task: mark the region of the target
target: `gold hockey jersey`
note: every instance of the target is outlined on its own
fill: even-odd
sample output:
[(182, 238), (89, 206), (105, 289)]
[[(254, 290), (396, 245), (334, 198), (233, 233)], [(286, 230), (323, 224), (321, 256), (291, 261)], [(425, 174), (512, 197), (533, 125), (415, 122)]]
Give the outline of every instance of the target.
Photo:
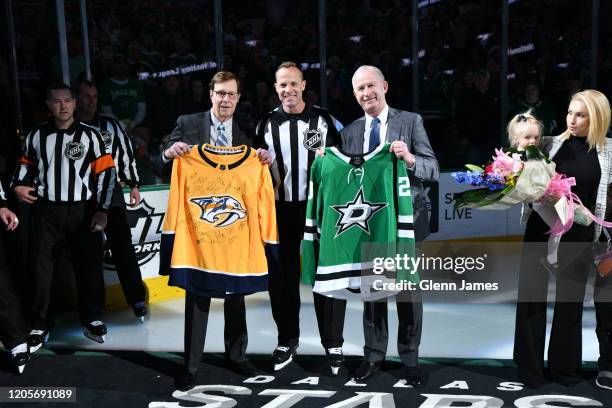
[(254, 149), (243, 145), (236, 147), (220, 147), (205, 144), (193, 147), (189, 153), (174, 160), (167, 211), (162, 232), (160, 259), (160, 275), (170, 275), (169, 284), (204, 296), (223, 297), (234, 294), (248, 294), (267, 290), (267, 261), (264, 244), (278, 244), (274, 192), (268, 165), (261, 164)]

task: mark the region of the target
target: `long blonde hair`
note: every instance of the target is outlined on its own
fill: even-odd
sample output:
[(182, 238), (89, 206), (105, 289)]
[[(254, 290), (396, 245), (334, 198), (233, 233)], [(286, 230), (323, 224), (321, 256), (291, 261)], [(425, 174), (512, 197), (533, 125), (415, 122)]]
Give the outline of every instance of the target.
[[(571, 101), (580, 101), (586, 106), (589, 117), (589, 125), (587, 137), (587, 141), (589, 145), (589, 149), (596, 147), (603, 150), (606, 145), (606, 137), (611, 121), (611, 111), (610, 104), (606, 96), (602, 93), (596, 90), (589, 89), (577, 93), (573, 95)], [(561, 140), (567, 140), (570, 136), (570, 132), (567, 128), (561, 135)]]

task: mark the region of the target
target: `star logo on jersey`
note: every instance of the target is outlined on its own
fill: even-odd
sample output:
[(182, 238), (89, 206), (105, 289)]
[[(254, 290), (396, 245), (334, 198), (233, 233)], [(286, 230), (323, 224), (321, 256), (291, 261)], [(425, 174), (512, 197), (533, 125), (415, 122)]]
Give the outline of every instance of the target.
[(84, 157), (85, 147), (84, 143), (78, 142), (68, 142), (65, 148), (65, 152), (64, 152), (66, 157), (72, 160), (79, 160)]
[(225, 195), (226, 196), (213, 196), (193, 198), (190, 201), (196, 204), (200, 207), (201, 211), (200, 219), (212, 224), (216, 227), (225, 227), (233, 224), (238, 220), (246, 218), (246, 212), (239, 201), (233, 197)]
[(303, 140), (303, 144), (306, 149), (314, 151), (322, 147), (323, 134), (321, 130), (317, 129), (308, 129), (303, 132), (304, 139)]
[(355, 226), (361, 229), (369, 235), (369, 222), (374, 214), (386, 207), (388, 203), (371, 203), (364, 200), (363, 188), (361, 187), (354, 200), (343, 205), (330, 206), (341, 215), (340, 216), (336, 224), (338, 228), (335, 238), (352, 227)]
[(112, 138), (112, 134), (107, 130), (103, 130), (101, 131), (100, 132), (101, 136), (104, 143), (107, 148), (111, 146)]

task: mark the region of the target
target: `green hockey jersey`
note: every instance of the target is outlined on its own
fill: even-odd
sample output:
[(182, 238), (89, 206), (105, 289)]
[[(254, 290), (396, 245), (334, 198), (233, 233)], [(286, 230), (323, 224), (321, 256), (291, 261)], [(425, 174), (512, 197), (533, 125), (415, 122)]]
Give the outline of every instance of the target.
[(388, 143), (365, 155), (348, 155), (333, 147), (325, 149), (325, 155), (315, 159), (311, 168), (302, 259), (302, 282), (313, 285), (313, 291), (330, 297), (343, 298), (359, 297), (363, 300), (371, 301), (396, 294), (401, 287), (396, 283), (419, 282), (418, 273), (405, 266), (412, 263), (401, 261), (415, 256), (414, 223), (410, 184), (405, 165), (390, 152)]

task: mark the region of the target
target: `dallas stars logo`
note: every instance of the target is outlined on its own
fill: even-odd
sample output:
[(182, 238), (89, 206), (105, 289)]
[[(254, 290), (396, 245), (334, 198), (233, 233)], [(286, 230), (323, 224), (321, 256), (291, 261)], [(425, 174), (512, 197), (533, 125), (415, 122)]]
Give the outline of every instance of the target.
[(371, 203), (364, 200), (363, 193), (363, 187), (361, 187), (354, 200), (343, 205), (330, 206), (341, 215), (336, 224), (338, 228), (335, 238), (352, 227), (355, 226), (361, 229), (369, 235), (369, 222), (373, 215), (387, 206), (387, 203)]

